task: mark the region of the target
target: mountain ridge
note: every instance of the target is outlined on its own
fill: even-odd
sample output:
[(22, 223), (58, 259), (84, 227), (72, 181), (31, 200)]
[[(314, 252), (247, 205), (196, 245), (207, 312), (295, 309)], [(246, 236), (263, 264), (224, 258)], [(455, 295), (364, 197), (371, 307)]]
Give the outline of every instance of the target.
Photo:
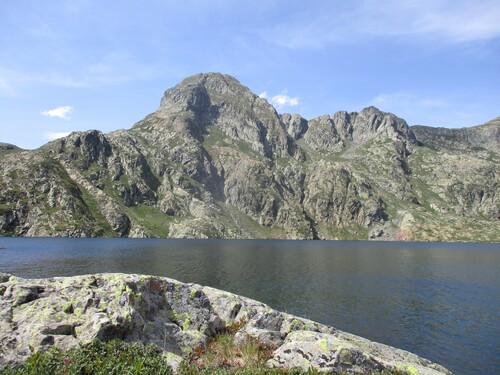
[(307, 120), (296, 114), (281, 114), (266, 100), (257, 96), (231, 76), (214, 73), (202, 73), (185, 79), (164, 93), (158, 109), (128, 129), (105, 134), (96, 130), (76, 132), (31, 151), (11, 150), (0, 163), (0, 235), (11, 235), (248, 238), (429, 240), (500, 241), (498, 179), (500, 124), (497, 118), (479, 127), (452, 130), (408, 125), (403, 119), (370, 106), (359, 112), (339, 112)]

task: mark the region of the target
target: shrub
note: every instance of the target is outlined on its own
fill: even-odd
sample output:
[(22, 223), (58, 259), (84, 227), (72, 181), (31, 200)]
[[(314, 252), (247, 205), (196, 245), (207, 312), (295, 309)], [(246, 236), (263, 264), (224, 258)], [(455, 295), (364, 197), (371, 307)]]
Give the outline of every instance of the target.
[(160, 349), (152, 345), (144, 345), (137, 343), (128, 343), (121, 341), (112, 341), (105, 343), (96, 340), (88, 344), (82, 345), (64, 352), (54, 347), (44, 352), (38, 352), (34, 354), (19, 368), (8, 367), (0, 372), (3, 375), (25, 374), (56, 375), (115, 375), (128, 374), (161, 375), (172, 374), (172, 370), (167, 364), (163, 357)]

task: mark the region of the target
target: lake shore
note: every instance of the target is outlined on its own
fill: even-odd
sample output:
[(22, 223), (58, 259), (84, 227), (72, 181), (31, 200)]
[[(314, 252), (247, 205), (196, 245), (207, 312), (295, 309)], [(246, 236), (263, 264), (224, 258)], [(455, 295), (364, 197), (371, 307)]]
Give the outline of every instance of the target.
[(209, 339), (233, 326), (238, 327), (234, 334), (234, 341), (256, 340), (273, 348), (272, 354), (266, 365), (270, 368), (300, 368), (304, 370), (311, 368), (321, 371), (343, 371), (349, 373), (379, 372), (384, 370), (412, 374), (451, 374), (447, 369), (411, 353), (378, 343), (305, 319), (275, 310), (260, 302), (230, 293), (196, 284), (188, 284), (166, 278), (129, 274), (102, 274), (42, 279), (23, 279), (7, 274), (0, 274), (1, 305), (1, 323), (0, 339), (6, 349), (0, 356), (0, 365), (20, 363), (35, 351), (42, 350), (55, 346), (65, 350), (96, 339), (104, 341), (115, 339), (156, 345), (165, 352), (170, 365), (175, 369), (197, 349), (206, 347)]

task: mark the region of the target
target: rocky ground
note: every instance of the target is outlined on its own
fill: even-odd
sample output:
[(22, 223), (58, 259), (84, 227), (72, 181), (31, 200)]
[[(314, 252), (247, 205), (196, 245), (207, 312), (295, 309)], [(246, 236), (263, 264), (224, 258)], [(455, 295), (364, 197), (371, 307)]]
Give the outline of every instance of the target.
[(252, 338), (273, 348), (272, 356), (267, 362), (267, 367), (313, 369), (328, 372), (345, 372), (351, 374), (363, 374), (372, 372), (393, 371), (409, 374), (451, 374), (445, 368), (408, 352), (384, 345), (301, 318), (277, 311), (257, 301), (201, 285), (181, 283), (172, 279), (140, 275), (114, 274), (104, 274), (32, 280), (18, 278), (7, 274), (0, 274), (0, 365), (22, 363), (33, 352), (47, 349), (52, 346), (68, 349), (95, 339), (106, 341), (116, 339), (132, 342), (151, 343), (162, 349), (170, 365), (175, 369), (195, 351), (206, 346), (209, 339), (230, 326), (237, 327), (234, 338), (238, 343)]
[(96, 130), (77, 132), (32, 151), (26, 151), (3, 143), (0, 147), (0, 235), (25, 236), (73, 236), (241, 238), (344, 239), (466, 241), (500, 241), (500, 197), (499, 193), (500, 139), (500, 118), (473, 128), (447, 129), (408, 125), (395, 115), (370, 107), (358, 113), (339, 112), (307, 120), (298, 115), (280, 114), (264, 99), (258, 97), (232, 77), (216, 73), (194, 75), (166, 91), (159, 108), (129, 129), (104, 134)]

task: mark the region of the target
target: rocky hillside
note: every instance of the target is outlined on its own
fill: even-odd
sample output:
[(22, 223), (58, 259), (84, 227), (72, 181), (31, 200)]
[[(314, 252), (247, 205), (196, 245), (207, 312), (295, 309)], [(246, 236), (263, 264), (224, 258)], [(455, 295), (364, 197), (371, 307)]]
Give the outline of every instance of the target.
[(188, 78), (165, 92), (159, 108), (129, 129), (104, 134), (96, 130), (77, 132), (32, 151), (25, 151), (2, 143), (0, 148), (0, 234), (18, 236), (78, 236), (333, 239), (472, 241), (500, 241), (500, 196), (499, 192), (500, 140), (500, 117), (482, 126), (463, 129), (444, 129), (419, 126), (409, 127), (404, 120), (370, 106), (358, 113), (341, 112), (307, 120), (296, 114), (280, 114), (264, 99), (258, 97), (232, 77), (220, 74), (199, 74)]
[(185, 284), (171, 279), (141, 275), (105, 274), (34, 280), (27, 280), (0, 273), (0, 369), (8, 364), (19, 364), (35, 351), (43, 351), (52, 346), (68, 349), (95, 339), (106, 341), (113, 339), (154, 344), (165, 352), (165, 358), (174, 369), (195, 351), (206, 346), (210, 338), (232, 326), (235, 331), (234, 340), (240, 342), (255, 340), (272, 348), (272, 355), (265, 365), (277, 368), (300, 368), (306, 371), (312, 368), (323, 372), (357, 374), (394, 372), (404, 374), (452, 374), (447, 369), (411, 353), (381, 344), (298, 317), (277, 311), (259, 302), (215, 289), (194, 284)]

